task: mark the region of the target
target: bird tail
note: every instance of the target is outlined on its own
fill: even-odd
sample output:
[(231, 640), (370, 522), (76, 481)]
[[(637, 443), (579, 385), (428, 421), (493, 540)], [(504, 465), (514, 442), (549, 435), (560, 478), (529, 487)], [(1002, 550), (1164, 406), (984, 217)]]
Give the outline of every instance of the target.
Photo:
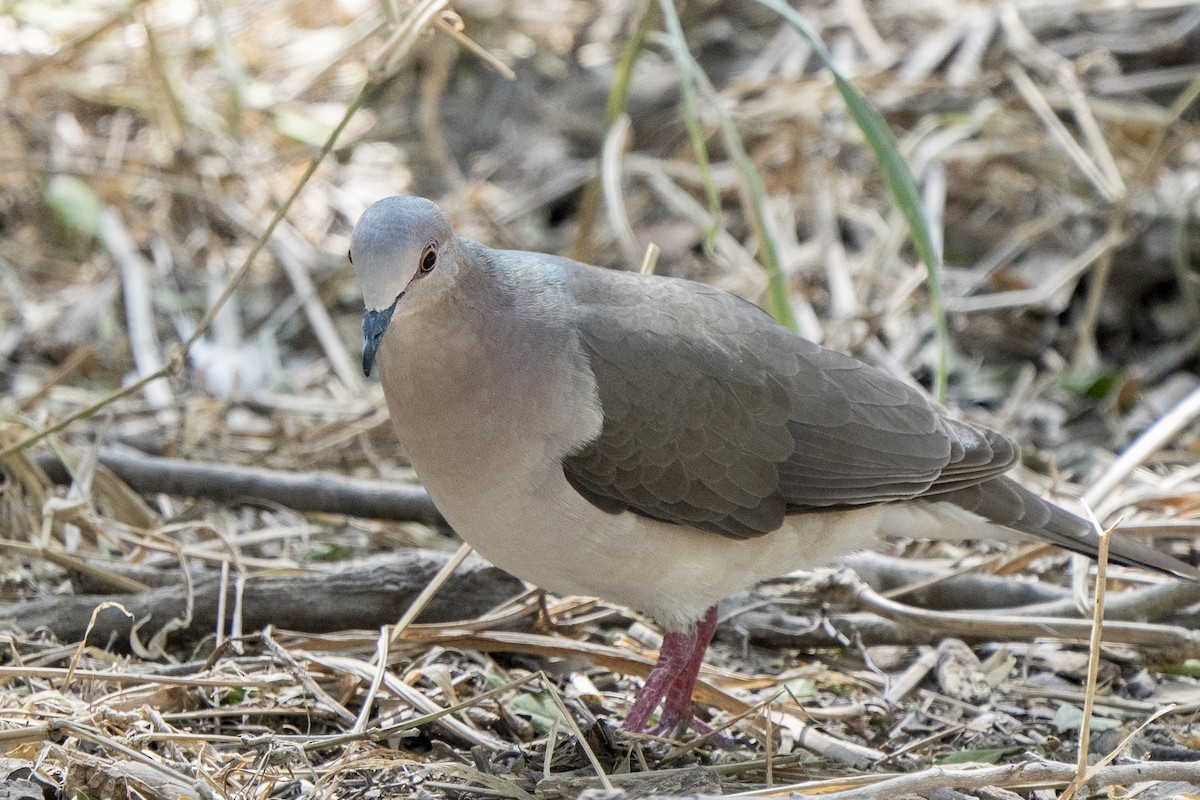
[[(1095, 558), (1098, 553), (1098, 538), (1092, 525), (1084, 519), (1042, 499), (1007, 477), (997, 477), (976, 485), (947, 492), (938, 496), (938, 500), (947, 501), (998, 524), (1040, 540)], [(1134, 566), (1193, 580), (1200, 580), (1200, 570), (1130, 537), (1121, 536), (1119, 528), (1109, 539), (1109, 561), (1127, 566)]]

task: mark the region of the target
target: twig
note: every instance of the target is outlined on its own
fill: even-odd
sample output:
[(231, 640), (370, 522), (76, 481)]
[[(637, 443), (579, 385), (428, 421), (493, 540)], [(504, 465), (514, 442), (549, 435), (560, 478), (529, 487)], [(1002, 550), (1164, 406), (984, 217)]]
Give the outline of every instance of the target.
[(392, 35), (376, 56), (371, 71), (371, 83), (375, 85), (381, 84), (394, 75), (398, 67), (420, 35), (430, 24), (434, 24), (441, 16), (449, 4), (449, 0), (420, 0), (408, 9), (408, 14), (396, 25)]
[[(1104, 618), (1104, 596), (1110, 537), (1113, 527), (1100, 532), (1097, 554), (1092, 627), (1089, 643), (1089, 656), (1084, 693), (1084, 703), (1081, 717), (1075, 778), (1062, 794), (1059, 800), (1072, 800), (1082, 785), (1088, 769), (1088, 754), (1090, 747), (1090, 728), (1096, 692), (1098, 671), (1101, 657), (1102, 630)], [(1092, 515), (1092, 522), (1098, 528), (1098, 524)]]
[(86, 364), (93, 354), (91, 347), (86, 345), (81, 345), (73, 348), (64, 360), (58, 364), (50, 375), (42, 381), (36, 390), (19, 400), (17, 407), (22, 412), (37, 408), (50, 396), (52, 390), (63, 383), (77, 371)]
[(262, 640), (266, 646), (284, 665), (298, 683), (311, 694), (316, 703), (328, 709), (344, 723), (353, 723), (355, 719), (354, 715), (325, 691), (321, 687), (284, 647), (274, 640), (272, 633), (273, 626), (268, 625), (262, 632)]
[[(1022, 97), (1047, 129), (1051, 139), (1059, 145), (1106, 201), (1115, 202), (1123, 195), (1124, 186), (1115, 186), (1088, 154), (1074, 139), (1055, 113), (1049, 102), (1027, 74), (1020, 66), (1013, 64), (1006, 71), (1010, 79)], [(1001, 18), (1005, 19), (1006, 15), (1002, 13)]]
[(537, 675), (540, 682), (555, 704), (563, 719), (565, 719), (579, 746), (583, 751), (601, 783), (607, 791), (612, 791), (614, 788), (593, 750), (587, 742), (574, 717), (567, 709), (557, 688), (549, 679), (544, 671), (539, 671)]
[[(312, 748), (324, 747), (337, 742), (379, 738), (416, 727), (434, 720), (453, 734), (474, 745), (493, 751), (504, 749), (507, 744), (490, 733), (466, 724), (453, 715), (456, 711), (476, 704), (481, 700), (531, 680), (533, 676), (527, 676), (483, 693), (469, 700), (443, 708), (419, 689), (411, 686), (391, 671), (383, 670), (383, 686), (403, 703), (408, 704), (428, 717), (408, 720), (379, 732), (366, 731), (333, 737), (324, 742), (314, 742)], [(307, 655), (311, 661), (332, 670), (346, 673), (365, 683), (370, 683), (378, 672), (373, 666), (362, 660), (341, 655), (314, 652)]]
[(631, 265), (637, 261), (637, 246), (624, 201), (621, 182), (622, 172), (621, 159), (630, 142), (631, 123), (628, 114), (623, 113), (618, 115), (605, 137), (600, 162), (600, 178), (609, 224), (612, 228), (621, 247), (624, 260)]
[(873, 68), (881, 71), (885, 70), (895, 62), (895, 55), (892, 48), (881, 37), (875, 27), (861, 0), (839, 0), (838, 6), (847, 21), (850, 28), (870, 60)]
[[(604, 123), (606, 130), (611, 129), (618, 115), (624, 111), (632, 83), (633, 71), (644, 47), (646, 39), (655, 16), (655, 3), (651, 0), (642, 0), (643, 8), (636, 27), (623, 49), (608, 96)], [(571, 251), (571, 257), (577, 260), (590, 261), (592, 256), (592, 234), (599, 208), (601, 193), (599, 175), (588, 181), (585, 187), (577, 219), (578, 228)]]
[(959, 87), (973, 84), (978, 81), (983, 70), (982, 63), (997, 26), (997, 13), (990, 7), (976, 7), (968, 17), (964, 34), (946, 71), (946, 80), (949, 85)]
[(497, 57), (469, 37), (463, 32), (464, 24), (462, 18), (455, 11), (445, 11), (434, 19), (434, 24), (453, 39), (461, 46), (481, 60), (499, 74), (508, 80), (515, 80), (516, 76), (512, 69)]
[[(949, 769), (938, 767), (912, 774), (887, 778), (871, 785), (851, 790), (821, 793), (821, 800), (888, 800), (902, 796), (929, 796), (937, 790), (948, 789), (966, 791), (988, 787), (1031, 787), (1061, 785), (1073, 780), (1076, 766), (1064, 763), (1039, 761), (991, 767), (964, 769)], [(1125, 786), (1144, 781), (1182, 781), (1194, 784), (1200, 781), (1200, 762), (1144, 762), (1135, 764), (1111, 766), (1096, 771), (1087, 785), (1112, 786)], [(772, 788), (772, 794), (780, 794), (786, 791), (803, 792), (808, 784), (796, 784), (791, 786)], [(725, 796), (726, 798), (755, 796), (756, 792)]]
[[(162, 370), (161, 346), (155, 328), (150, 296), (150, 265), (140, 254), (134, 241), (126, 229), (116, 209), (106, 205), (101, 211), (98, 223), (98, 237), (105, 249), (117, 264), (121, 272), (124, 304), (130, 346), (137, 374), (143, 377)], [(145, 386), (146, 399), (156, 408), (163, 408), (174, 402), (168, 383), (154, 382)]]
[(851, 277), (836, 208), (837, 192), (829, 190), (835, 179), (832, 166), (823, 162), (821, 167), (813, 170), (810, 179), (810, 189), (813, 199), (813, 225), (824, 265), (829, 296), (830, 314), (835, 320), (853, 317), (858, 312), (859, 303)]
[(405, 631), (425, 608), (437, 593), (446, 584), (466, 558), (474, 551), (470, 544), (463, 543), (455, 553), (430, 580), (396, 623), (389, 637), (389, 643), (394, 644), (402, 639)]
[(351, 396), (361, 396), (366, 392), (362, 374), (348, 355), (342, 337), (322, 302), (308, 270), (308, 265), (313, 262), (312, 250), (304, 244), (300, 236), (285, 222), (281, 223), (275, 235), (270, 241), (270, 249), (283, 267), (296, 295), (302, 303), (310, 326), (333, 370)]
[[(903, 620), (912, 624), (954, 635), (978, 638), (985, 636), (989, 638), (1002, 637), (1025, 638), (1053, 636), (1081, 640), (1089, 638), (1092, 623), (1086, 620), (1055, 618), (1031, 618), (1017, 614), (983, 615), (978, 612), (964, 613), (926, 611), (899, 604), (882, 597), (857, 579), (852, 577), (859, 584), (855, 594), (861, 602), (888, 617)], [(1176, 626), (1111, 621), (1104, 624), (1103, 633), (1106, 641), (1128, 644), (1168, 648), (1193, 656), (1200, 652), (1200, 633)]]
[(1001, 291), (967, 297), (947, 298), (946, 310), (961, 313), (969, 313), (1010, 308), (1020, 308), (1045, 304), (1069, 284), (1084, 274), (1097, 260), (1123, 243), (1126, 238), (1123, 234), (1109, 231), (1072, 260), (1034, 286), (1024, 289)]
[[(1103, 185), (1098, 184), (1108, 201), (1114, 202), (1127, 195), (1127, 188), (1077, 76), (1075, 67), (1068, 59), (1037, 41), (1025, 26), (1015, 5), (1001, 6), (999, 17), (1006, 36), (1018, 57), (1052, 78), (1062, 88), (1076, 124), (1091, 152), (1091, 158), (1084, 167), (1085, 173), (1090, 169), (1103, 179)], [(1087, 158), (1082, 147), (1076, 143), (1039, 93), (1039, 97), (1030, 104), (1048, 126), (1058, 126), (1061, 132), (1079, 152), (1079, 158)], [(1037, 92), (1030, 81), (1028, 91)]]
[(653, 275), (661, 250), (657, 244), (650, 242), (647, 246), (638, 272), (643, 275)]
[[(692, 149), (694, 161), (701, 177), (713, 225), (705, 235), (705, 246), (709, 244), (717, 230), (724, 228), (721, 222), (722, 212), (720, 196), (711, 169), (706, 142), (695, 98), (696, 90), (704, 76), (702, 68), (692, 58), (673, 0), (657, 0), (666, 30), (665, 34), (657, 34), (652, 38), (665, 42), (674, 56), (680, 79), (680, 105), (684, 123)], [(735, 147), (727, 141), (731, 150)], [(735, 154), (734, 161), (740, 160)]]
[[(187, 497), (201, 497), (220, 502), (245, 501), (252, 498), (281, 504), (297, 511), (335, 513), (368, 518), (408, 521), (439, 525), (445, 523), (422, 487), (402, 483), (359, 479), (322, 472), (301, 473), (150, 456), (134, 450), (102, 448), (99, 454), (99, 462), (132, 488), (141, 493), (159, 493)], [(55, 483), (69, 483), (71, 478), (62, 462), (53, 453), (38, 453), (37, 463)]]
[(889, 685), (884, 696), (886, 701), (892, 704), (897, 704), (923, 681), (927, 674), (937, 666), (940, 656), (938, 650), (932, 647), (918, 647), (918, 656), (901, 675)]
[(374, 708), (376, 699), (385, 677), (388, 665), (388, 655), (390, 644), (387, 627), (383, 625), (380, 629), (376, 642), (375, 652), (373, 659), (375, 669), (361, 703), (359, 715), (354, 721), (351, 731), (357, 734), (366, 730)]
[(442, 122), (445, 92), (453, 77), (455, 63), (457, 59), (455, 48), (447, 43), (435, 41), (426, 48), (423, 67), (418, 82), (417, 126), (421, 140), (428, 151), (430, 160), (446, 185), (456, 191), (461, 190), (464, 183), (464, 175), (451, 150)]
[[(1096, 260), (1090, 274), (1083, 311), (1075, 325), (1075, 342), (1072, 352), (1070, 362), (1073, 369), (1084, 373), (1094, 371), (1100, 362), (1095, 339), (1095, 333), (1104, 301), (1113, 264), (1114, 250), (1106, 249)], [(1122, 223), (1129, 212), (1124, 198), (1114, 205), (1109, 214), (1108, 227), (1109, 238), (1121, 237)]]
[(1091, 485), (1084, 495), (1083, 502), (1095, 508), (1102, 519), (1106, 514), (1105, 500), (1108, 495), (1153, 454), (1169, 443), (1200, 414), (1200, 388), (1197, 388), (1134, 440), (1108, 468), (1102, 476)]

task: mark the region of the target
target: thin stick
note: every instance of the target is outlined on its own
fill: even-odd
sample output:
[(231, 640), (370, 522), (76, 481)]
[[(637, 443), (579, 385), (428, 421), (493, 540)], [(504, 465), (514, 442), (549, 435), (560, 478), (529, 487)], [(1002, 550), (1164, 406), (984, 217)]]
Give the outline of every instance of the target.
[(374, 704), (375, 699), (383, 682), (387, 667), (387, 656), (390, 649), (386, 626), (380, 628), (376, 644), (376, 652), (374, 659), (376, 668), (361, 706), (360, 712), (352, 729), (353, 734), (361, 734), (366, 730)]
[(551, 726), (547, 735), (546, 744), (543, 761), (543, 779), (548, 779), (551, 775), (551, 767), (556, 745), (556, 740), (560, 721), (558, 717), (554, 717), (551, 721)]
[(537, 673), (541, 683), (552, 699), (566, 723), (577, 739), (579, 746), (583, 750), (601, 783), (607, 791), (612, 792), (614, 788), (594, 752), (587, 742), (573, 717), (564, 704), (557, 688), (549, 679), (543, 670)]
[(394, 645), (402, 639), (405, 631), (413, 621), (425, 608), (435, 595), (449, 579), (455, 571), (471, 553), (473, 549), (469, 544), (463, 543), (451, 559), (443, 566), (411, 604), (390, 632), (389, 645)]
[(121, 612), (132, 620), (134, 616), (121, 603), (114, 601), (106, 601), (97, 605), (93, 611), (86, 630), (74, 652), (68, 666), (63, 683), (64, 692), (72, 681), (76, 673), (78, 665), (82, 657), (89, 636), (96, 624), (97, 618), (102, 611), (112, 608)]
[(498, 73), (508, 80), (516, 80), (516, 75), (510, 67), (463, 32), (463, 21), (456, 11), (444, 11), (441, 15), (434, 19), (434, 23), (441, 30)]
[(661, 251), (658, 245), (652, 242), (647, 245), (639, 272), (643, 275), (653, 275)]
[[(1095, 591), (1088, 669), (1079, 739), (1075, 778), (1064, 791), (1059, 800), (1072, 800), (1086, 778), (1088, 771), (1088, 752), (1090, 744), (1090, 725), (1095, 697), (1102, 638), (1105, 586), (1110, 536), (1116, 525), (1100, 532), (1096, 564)], [(1099, 525), (1090, 508), (1086, 508), (1094, 526), (1099, 530)]]
[[(625, 107), (632, 83), (633, 70), (642, 51), (654, 16), (655, 4), (649, 0), (644, 0), (644, 6), (636, 28), (622, 50), (607, 101), (605, 117), (605, 130), (609, 129)], [(577, 217), (578, 229), (570, 254), (575, 260), (590, 261), (593, 254), (591, 239), (602, 195), (600, 179), (598, 175), (587, 182)]]
[(1084, 502), (1090, 505), (1099, 505), (1103, 499), (1151, 456), (1165, 445), (1173, 440), (1178, 433), (1200, 415), (1200, 388), (1197, 388), (1137, 437), (1121, 454), (1097, 481), (1093, 483), (1084, 496)]
[(331, 712), (344, 723), (352, 723), (356, 719), (352, 713), (324, 690), (310, 674), (301, 666), (290, 652), (273, 638), (273, 626), (268, 626), (262, 631), (261, 638), (266, 647), (281, 662), (300, 685), (311, 694), (318, 706)]
[(604, 139), (600, 164), (600, 176), (603, 196), (609, 222), (616, 236), (626, 262), (631, 263), (637, 259), (635, 236), (630, 223), (622, 190), (622, 158), (631, 141), (631, 122), (628, 114), (620, 113), (609, 129)]

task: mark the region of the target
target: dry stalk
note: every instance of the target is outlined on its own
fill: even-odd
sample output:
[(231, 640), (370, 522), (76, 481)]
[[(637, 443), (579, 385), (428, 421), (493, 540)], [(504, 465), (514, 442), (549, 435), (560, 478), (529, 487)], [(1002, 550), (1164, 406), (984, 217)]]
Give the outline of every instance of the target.
[(1091, 722), (1097, 687), (1097, 681), (1101, 652), (1104, 612), (1104, 601), (1109, 548), (1109, 538), (1115, 526), (1100, 531), (1098, 523), (1092, 515), (1092, 521), (1099, 534), (1091, 636), (1089, 640), (1089, 657), (1085, 687), (1085, 695), (1080, 728), (1075, 778), (1062, 793), (1059, 800), (1072, 800), (1082, 785), (1087, 772)]

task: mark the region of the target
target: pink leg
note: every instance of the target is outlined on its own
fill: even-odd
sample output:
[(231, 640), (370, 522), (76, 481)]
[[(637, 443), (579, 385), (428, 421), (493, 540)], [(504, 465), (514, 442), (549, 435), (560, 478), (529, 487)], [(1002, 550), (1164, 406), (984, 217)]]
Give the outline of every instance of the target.
[(717, 620), (717, 607), (711, 606), (694, 631), (687, 633), (666, 633), (656, 664), (645, 682), (624, 722), (623, 728), (632, 731), (644, 731), (654, 709), (662, 702), (663, 712), (653, 732), (668, 735), (675, 734), (692, 722), (692, 695), (704, 654), (713, 636)]

